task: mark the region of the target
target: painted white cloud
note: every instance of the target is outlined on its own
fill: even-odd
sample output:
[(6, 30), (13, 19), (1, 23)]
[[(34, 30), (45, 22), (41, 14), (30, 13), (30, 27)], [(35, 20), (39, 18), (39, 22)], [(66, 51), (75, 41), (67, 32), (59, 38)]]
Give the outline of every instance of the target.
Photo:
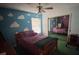
[(21, 15), (17, 18), (20, 19), (25, 19), (24, 15)]
[(29, 29), (27, 28), (25, 28), (24, 31), (29, 31)]
[(27, 14), (27, 16), (31, 16), (31, 14)]
[(3, 16), (0, 15), (0, 21), (2, 21), (4, 19)]
[(17, 28), (21, 26), (15, 21), (16, 22), (13, 22), (10, 26), (10, 28)]
[(16, 32), (17, 35), (19, 32)]
[(11, 13), (9, 13), (8, 16), (12, 17), (14, 15)]

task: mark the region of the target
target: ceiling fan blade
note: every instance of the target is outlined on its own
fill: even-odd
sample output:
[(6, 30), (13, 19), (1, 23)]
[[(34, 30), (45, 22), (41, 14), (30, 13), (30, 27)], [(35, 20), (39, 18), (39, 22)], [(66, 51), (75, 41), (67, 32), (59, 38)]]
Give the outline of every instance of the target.
[(53, 7), (46, 7), (48, 8), (43, 8), (46, 9), (53, 9)]
[(52, 9), (54, 8), (52, 7), (42, 8), (44, 7), (40, 4), (42, 3), (38, 3), (37, 9), (38, 7), (38, 13), (47, 12), (43, 9), (49, 9), (47, 10)]
[(42, 9), (41, 11), (43, 12), (47, 12), (46, 11)]

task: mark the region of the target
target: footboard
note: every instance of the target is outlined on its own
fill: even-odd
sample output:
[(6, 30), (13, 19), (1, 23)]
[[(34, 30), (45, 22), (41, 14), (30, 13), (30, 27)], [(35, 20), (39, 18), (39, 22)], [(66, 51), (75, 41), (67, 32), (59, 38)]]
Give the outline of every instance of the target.
[(40, 48), (42, 51), (44, 55), (50, 54), (51, 52), (54, 53), (57, 48), (57, 40), (59, 39), (55, 38), (51, 38), (49, 37), (45, 39), (40, 41), (41, 42), (37, 42), (36, 46)]
[(44, 46), (43, 50), (44, 52), (44, 54), (50, 54), (51, 52), (54, 53), (57, 48), (57, 41), (52, 41), (50, 42)]

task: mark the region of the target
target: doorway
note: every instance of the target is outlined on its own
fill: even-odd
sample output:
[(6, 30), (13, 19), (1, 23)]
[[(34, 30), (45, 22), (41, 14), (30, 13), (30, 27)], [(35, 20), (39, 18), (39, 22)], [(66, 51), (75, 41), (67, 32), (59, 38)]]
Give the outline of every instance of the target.
[(49, 32), (55, 33), (58, 34), (67, 35), (68, 34), (69, 22), (69, 15), (63, 15), (65, 16), (61, 16), (50, 18), (49, 21), (49, 25), (48, 23), (49, 27)]
[(66, 47), (68, 35), (69, 33), (70, 35), (69, 30), (71, 29), (70, 26), (70, 19), (71, 21), (70, 16), (72, 15), (62, 15), (64, 16), (53, 17), (48, 19), (48, 36), (55, 38), (58, 38), (58, 48), (57, 53), (61, 54), (59, 53), (64, 54), (70, 54), (70, 50), (72, 49)]

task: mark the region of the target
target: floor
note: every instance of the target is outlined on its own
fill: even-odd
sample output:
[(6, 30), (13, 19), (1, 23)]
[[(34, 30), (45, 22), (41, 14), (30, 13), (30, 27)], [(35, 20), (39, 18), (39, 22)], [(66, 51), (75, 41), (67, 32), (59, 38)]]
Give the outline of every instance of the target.
[(79, 49), (76, 49), (76, 47), (70, 46), (66, 47), (67, 40), (66, 42), (67, 36), (63, 35), (61, 35), (53, 33), (49, 33), (50, 38), (51, 37), (55, 37), (58, 38), (58, 48), (55, 54), (58, 55), (79, 55)]

